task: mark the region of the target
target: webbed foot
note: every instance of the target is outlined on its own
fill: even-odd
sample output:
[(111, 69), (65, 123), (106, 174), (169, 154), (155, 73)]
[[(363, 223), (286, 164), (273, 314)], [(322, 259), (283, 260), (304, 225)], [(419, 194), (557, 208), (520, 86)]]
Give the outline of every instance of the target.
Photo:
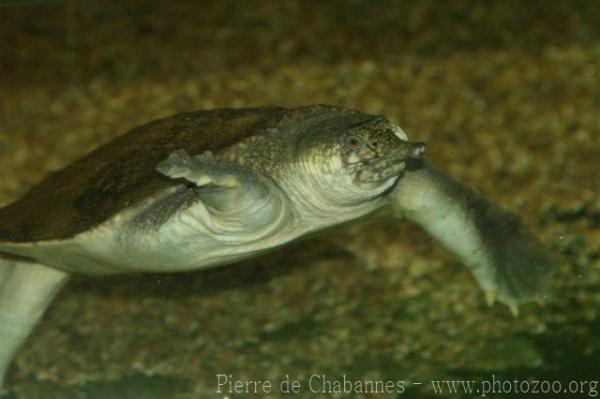
[(480, 286), (484, 290), (486, 302), (491, 306), (496, 300), (508, 306), (513, 315), (518, 315), (518, 305), (525, 302), (535, 300), (541, 296), (550, 277), (556, 269), (556, 264), (547, 248), (538, 241), (519, 220), (516, 216), (491, 204), (463, 185), (423, 162), (419, 162), (414, 168), (409, 168), (390, 194), (392, 206), (397, 213), (417, 223), (468, 266)]
[(556, 268), (555, 262), (547, 248), (537, 240), (515, 216), (479, 199), (480, 205), (475, 208), (481, 210), (474, 219), (475, 227), (483, 255), (483, 261), (472, 266), (473, 273), (478, 282), (485, 292), (486, 302), (491, 306), (495, 299), (507, 305), (513, 315), (518, 316), (518, 304), (535, 300), (539, 301), (549, 278)]

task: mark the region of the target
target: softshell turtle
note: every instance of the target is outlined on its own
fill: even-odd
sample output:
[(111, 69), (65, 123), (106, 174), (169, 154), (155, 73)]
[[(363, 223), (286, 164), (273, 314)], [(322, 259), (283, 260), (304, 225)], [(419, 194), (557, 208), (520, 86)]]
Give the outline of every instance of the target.
[(323, 105), (294, 108), (219, 109), (180, 114), (142, 125), (104, 145), (39, 183), (20, 199), (0, 210), (0, 309), (0, 378), (3, 378), (10, 361), (70, 273), (102, 274), (140, 272), (180, 272), (216, 266), (244, 259), (289, 242), (302, 235), (355, 219), (388, 205), (395, 215), (415, 221), (467, 264), (491, 303), (496, 297), (516, 311), (517, 304), (539, 296), (554, 264), (544, 247), (511, 214), (494, 207), (457, 182), (434, 169), (422, 159), (425, 144), (408, 141), (403, 131), (384, 117)]

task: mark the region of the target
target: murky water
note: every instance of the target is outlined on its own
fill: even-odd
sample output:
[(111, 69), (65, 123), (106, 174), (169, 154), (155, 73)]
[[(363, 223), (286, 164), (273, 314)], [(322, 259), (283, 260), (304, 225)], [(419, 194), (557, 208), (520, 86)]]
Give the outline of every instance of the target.
[(593, 2), (392, 2), (183, 2), (135, 1), (124, 4), (72, 1), (0, 1), (0, 159), (0, 203), (9, 203), (49, 173), (135, 125), (178, 112), (207, 108), (330, 103), (386, 116), (403, 127), (411, 139), (426, 141), (428, 160), (496, 204), (516, 213), (554, 253), (560, 264), (542, 305), (524, 304), (517, 319), (502, 304), (487, 308), (483, 294), (465, 267), (416, 226), (385, 217), (371, 218), (285, 247), (252, 261), (191, 274), (96, 277), (77, 276), (64, 289), (18, 355), (7, 377), (8, 398), (199, 398), (288, 397), (407, 398), (462, 397), (596, 397), (600, 370), (599, 308), (600, 302), (600, 124), (599, 120), (600, 8)]

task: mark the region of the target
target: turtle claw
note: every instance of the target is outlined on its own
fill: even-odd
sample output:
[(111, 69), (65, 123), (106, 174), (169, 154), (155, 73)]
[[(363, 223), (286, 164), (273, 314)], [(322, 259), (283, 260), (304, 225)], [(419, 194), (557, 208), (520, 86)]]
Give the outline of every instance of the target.
[(496, 300), (497, 294), (497, 292), (493, 290), (486, 290), (484, 291), (486, 303), (488, 307), (489, 307), (493, 306)]
[(205, 186), (209, 184), (230, 188), (235, 188), (241, 186), (238, 180), (234, 175), (211, 176), (204, 174), (194, 177), (190, 179), (196, 186), (200, 187)]
[(207, 185), (211, 183), (212, 181), (212, 179), (207, 175), (202, 175), (197, 177), (196, 177), (193, 182), (195, 184), (200, 187), (201, 186)]
[(156, 165), (156, 170), (160, 173), (173, 179), (184, 178), (186, 177), (189, 169), (193, 164), (193, 160), (189, 155), (184, 149), (179, 149), (169, 154), (168, 158), (162, 161)]
[(156, 167), (157, 171), (164, 175), (174, 179), (183, 178), (193, 183), (199, 187), (205, 186), (211, 184), (228, 188), (235, 188), (240, 187), (240, 180), (235, 175), (236, 169), (231, 165), (222, 161), (216, 160), (211, 152), (207, 151), (197, 156), (191, 156), (182, 148), (171, 153), (168, 158), (161, 162)]
[(518, 315), (518, 305), (532, 301), (537, 301), (543, 294), (550, 278), (554, 273), (557, 267), (552, 255), (526, 228), (515, 216), (490, 205), (486, 214), (486, 223), (481, 222), (478, 233), (482, 244), (481, 252), (486, 254), (484, 261), (476, 264), (472, 271), (479, 284), (484, 290), (487, 304), (495, 300), (508, 306), (513, 315)]
[[(496, 301), (497, 297), (497, 290), (489, 289), (484, 290), (485, 300), (488, 307), (492, 307)], [(513, 302), (506, 302), (502, 301), (508, 308), (510, 312), (515, 318), (519, 316), (519, 307), (517, 303)], [(540, 303), (541, 298), (539, 297), (535, 300)]]
[(229, 188), (235, 188), (240, 186), (240, 182), (239, 181), (235, 176), (231, 175), (225, 175), (218, 179), (213, 181), (213, 184)]
[[(485, 301), (488, 307), (492, 307), (496, 302), (497, 300), (507, 306), (510, 312), (515, 318), (520, 315), (519, 302), (515, 302), (517, 299), (513, 297), (508, 298), (504, 297), (498, 297), (498, 291), (493, 289), (484, 289)], [(544, 307), (546, 306), (545, 295), (540, 295), (530, 299), (539, 305), (539, 306)]]

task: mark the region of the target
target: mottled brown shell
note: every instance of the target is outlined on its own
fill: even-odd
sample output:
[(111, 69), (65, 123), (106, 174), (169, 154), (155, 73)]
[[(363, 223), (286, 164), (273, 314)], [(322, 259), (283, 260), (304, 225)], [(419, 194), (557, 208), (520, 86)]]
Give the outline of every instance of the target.
[(253, 108), (249, 109), (223, 109), (185, 113), (154, 121), (138, 127), (100, 147), (61, 170), (52, 174), (25, 194), (20, 200), (0, 209), (0, 241), (11, 242), (29, 242), (65, 239), (95, 227), (120, 212), (137, 204), (170, 185), (176, 184), (156, 171), (154, 167), (176, 149), (183, 148), (193, 155), (209, 150), (215, 153), (249, 136), (263, 134), (269, 129), (277, 126), (285, 116), (293, 111), (282, 108)]

